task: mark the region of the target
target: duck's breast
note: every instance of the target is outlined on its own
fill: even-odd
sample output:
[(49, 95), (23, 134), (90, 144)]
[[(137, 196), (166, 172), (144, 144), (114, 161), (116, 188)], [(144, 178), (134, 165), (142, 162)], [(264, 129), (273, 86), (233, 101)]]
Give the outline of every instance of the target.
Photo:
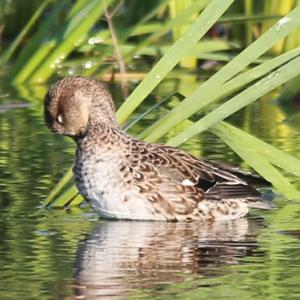
[(101, 155), (87, 155), (84, 153), (77, 153), (76, 157), (76, 161), (74, 169), (76, 185), (79, 191), (90, 203), (93, 208), (101, 216), (107, 218), (146, 220), (162, 220), (162, 216), (156, 216), (153, 211), (151, 204), (139, 191), (136, 187), (130, 185), (125, 181), (121, 171), (124, 162), (121, 157), (112, 153), (101, 153)]

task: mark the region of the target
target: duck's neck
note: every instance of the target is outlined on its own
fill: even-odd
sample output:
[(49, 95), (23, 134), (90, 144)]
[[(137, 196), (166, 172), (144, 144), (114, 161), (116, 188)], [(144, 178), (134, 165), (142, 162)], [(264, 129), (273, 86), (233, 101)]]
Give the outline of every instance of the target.
[(97, 147), (98, 146), (106, 148), (113, 148), (125, 144), (130, 137), (125, 134), (116, 123), (112, 125), (112, 122), (97, 122), (90, 122), (86, 131), (85, 135), (76, 139), (76, 142), (80, 148), (85, 148), (86, 146), (90, 147), (90, 145)]
[(100, 110), (99, 109), (99, 113), (94, 112), (92, 116), (90, 116), (88, 126), (89, 128), (98, 127), (103, 125), (114, 128), (119, 128), (119, 126), (114, 115), (108, 114), (110, 113), (105, 114)]

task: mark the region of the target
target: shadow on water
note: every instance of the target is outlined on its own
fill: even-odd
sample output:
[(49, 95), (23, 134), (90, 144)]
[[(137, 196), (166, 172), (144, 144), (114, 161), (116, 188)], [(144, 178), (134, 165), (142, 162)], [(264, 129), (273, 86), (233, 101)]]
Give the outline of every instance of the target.
[[(242, 257), (254, 255), (265, 255), (261, 252), (256, 252), (258, 245), (256, 238), (264, 225), (261, 219), (244, 219), (224, 223), (220, 222), (211, 224), (191, 223), (136, 222), (128, 222), (122, 221), (116, 222), (110, 221), (97, 224), (93, 229), (91, 233), (78, 249), (76, 261), (76, 280), (78, 285), (75, 290), (76, 295), (90, 299), (100, 299), (107, 297), (121, 300), (125, 294), (135, 289), (149, 289), (173, 283), (183, 282), (188, 274), (197, 274), (197, 278), (219, 276), (225, 274), (221, 266), (237, 265)], [(201, 286), (201, 280), (197, 283)]]

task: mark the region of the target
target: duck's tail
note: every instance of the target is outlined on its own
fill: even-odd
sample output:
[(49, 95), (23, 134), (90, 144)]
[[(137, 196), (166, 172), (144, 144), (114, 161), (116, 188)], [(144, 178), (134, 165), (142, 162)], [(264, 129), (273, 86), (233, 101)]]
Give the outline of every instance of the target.
[(276, 208), (276, 207), (272, 202), (268, 201), (263, 201), (262, 198), (258, 198), (260, 199), (253, 199), (247, 200), (248, 205), (251, 209), (252, 208), (267, 210), (272, 210)]
[(260, 192), (252, 186), (243, 184), (237, 184), (233, 182), (225, 182), (221, 183), (216, 183), (213, 187), (206, 191), (205, 196), (206, 199), (215, 201), (227, 199), (229, 200), (240, 201), (247, 203), (247, 206), (251, 208), (256, 208), (268, 210), (274, 209), (276, 207), (270, 201), (264, 200)]

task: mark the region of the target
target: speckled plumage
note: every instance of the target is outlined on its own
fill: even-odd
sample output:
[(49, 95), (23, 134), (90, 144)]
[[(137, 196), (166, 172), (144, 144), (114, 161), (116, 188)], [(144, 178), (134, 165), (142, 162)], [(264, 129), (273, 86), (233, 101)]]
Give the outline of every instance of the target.
[(77, 150), (74, 171), (76, 184), (79, 191), (91, 204), (94, 209), (103, 217), (121, 219), (150, 220), (182, 221), (199, 220), (234, 219), (246, 216), (250, 207), (269, 208), (266, 204), (261, 202), (260, 193), (249, 183), (261, 181), (256, 176), (238, 169), (226, 165), (199, 159), (179, 149), (157, 144), (149, 144), (129, 136), (122, 131), (117, 124), (114, 115), (114, 106), (111, 96), (100, 82), (82, 77), (64, 78), (52, 86), (45, 98), (45, 120), (50, 129), (55, 132), (73, 137), (77, 144)]

